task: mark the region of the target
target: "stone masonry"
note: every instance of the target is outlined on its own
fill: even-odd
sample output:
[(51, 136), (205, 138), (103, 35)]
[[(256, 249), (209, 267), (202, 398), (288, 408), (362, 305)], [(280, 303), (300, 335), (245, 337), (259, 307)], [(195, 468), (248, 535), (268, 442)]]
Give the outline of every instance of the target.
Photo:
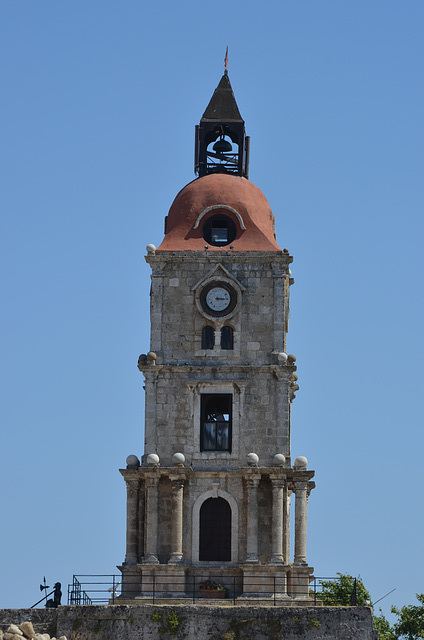
[(249, 607), (237, 608), (193, 606), (113, 606), (63, 606), (53, 610), (0, 610), (0, 639), (10, 624), (20, 625), (22, 621), (32, 620), (37, 633), (44, 633), (73, 640), (165, 640), (172, 638), (176, 640), (238, 640), (250, 638), (257, 640), (296, 640), (300, 637), (307, 640), (377, 640), (377, 632), (373, 631), (371, 609), (364, 607), (287, 608), (271, 607)]

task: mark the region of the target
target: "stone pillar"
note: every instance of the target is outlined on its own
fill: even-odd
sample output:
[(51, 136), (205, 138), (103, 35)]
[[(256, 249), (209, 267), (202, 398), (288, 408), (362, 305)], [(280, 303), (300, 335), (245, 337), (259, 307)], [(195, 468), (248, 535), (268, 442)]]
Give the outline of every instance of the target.
[(290, 563), (290, 517), (291, 491), (288, 487), (286, 482), (284, 497), (283, 530), (283, 552), (285, 563), (288, 564)]
[(272, 552), (270, 564), (284, 564), (283, 547), (283, 513), (284, 501), (285, 479), (280, 477), (271, 476), (272, 486)]
[(138, 518), (139, 522), (138, 527), (138, 557), (139, 561), (144, 555), (144, 546), (145, 524), (145, 483), (143, 478), (140, 484), (139, 497), (138, 511), (139, 515)]
[(158, 541), (158, 490), (159, 476), (151, 476), (145, 478), (146, 494), (146, 498), (145, 502), (146, 506), (146, 514), (145, 521), (146, 525), (145, 534), (145, 554), (143, 562), (145, 564), (159, 564), (159, 561), (157, 557)]
[(133, 478), (126, 478), (127, 498), (127, 512), (126, 535), (126, 549), (125, 564), (130, 565), (136, 565), (138, 561), (138, 526), (139, 522), (138, 517), (139, 489), (140, 480), (137, 476)]
[(278, 301), (278, 304), (274, 304), (274, 310), (273, 327), (274, 331), (273, 342), (273, 353), (286, 352), (286, 332), (288, 331), (285, 315), (289, 310), (285, 308), (288, 304), (287, 296), (285, 294), (287, 275), (281, 272), (279, 273), (274, 273), (273, 276), (274, 301)]
[(276, 410), (277, 410), (276, 417), (278, 429), (277, 430), (277, 439), (276, 446), (277, 450), (285, 455), (288, 455), (290, 448), (290, 413), (289, 390), (289, 381), (286, 372), (276, 372), (277, 377), (276, 384), (277, 403)]
[(307, 497), (308, 483), (305, 481), (298, 481), (294, 483), (295, 499), (295, 539), (294, 562), (295, 565), (300, 565), (307, 564), (306, 559), (307, 522)]
[(156, 428), (157, 417), (156, 413), (157, 409), (157, 392), (158, 382), (157, 378), (158, 374), (153, 366), (148, 370), (144, 370), (145, 382), (145, 453), (145, 457), (148, 453), (157, 451), (157, 426)]
[(172, 520), (171, 543), (171, 556), (167, 564), (181, 564), (183, 561), (182, 545), (183, 537), (183, 501), (184, 479), (169, 476), (172, 482)]
[(248, 498), (247, 503), (247, 517), (246, 558), (245, 562), (249, 564), (256, 564), (259, 562), (258, 555), (258, 500), (257, 496), (260, 477), (258, 474), (246, 477)]

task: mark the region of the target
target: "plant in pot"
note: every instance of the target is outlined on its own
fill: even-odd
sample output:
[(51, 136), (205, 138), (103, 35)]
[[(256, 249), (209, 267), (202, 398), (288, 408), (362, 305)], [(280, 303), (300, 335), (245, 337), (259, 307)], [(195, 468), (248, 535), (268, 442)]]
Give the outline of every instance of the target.
[(223, 599), (228, 597), (228, 589), (221, 584), (209, 579), (205, 579), (200, 583), (199, 587), (202, 597), (206, 598)]

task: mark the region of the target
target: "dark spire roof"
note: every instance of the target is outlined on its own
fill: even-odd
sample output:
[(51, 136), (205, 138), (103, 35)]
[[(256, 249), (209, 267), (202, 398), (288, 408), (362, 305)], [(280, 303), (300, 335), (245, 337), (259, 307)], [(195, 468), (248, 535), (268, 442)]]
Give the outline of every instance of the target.
[(202, 117), (201, 122), (209, 121), (228, 122), (244, 122), (240, 114), (233, 92), (227, 72), (225, 72), (220, 81)]

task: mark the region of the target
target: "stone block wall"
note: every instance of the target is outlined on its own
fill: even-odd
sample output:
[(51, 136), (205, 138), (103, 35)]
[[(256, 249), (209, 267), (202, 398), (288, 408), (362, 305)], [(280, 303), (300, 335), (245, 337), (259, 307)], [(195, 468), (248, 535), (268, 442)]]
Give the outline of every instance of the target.
[[(254, 451), (258, 455), (261, 466), (272, 466), (274, 454), (281, 453), (290, 458), (290, 377), (295, 367), (266, 366), (255, 369), (249, 366), (232, 367), (228, 366), (220, 368), (182, 366), (169, 368), (160, 366), (152, 367), (146, 375), (146, 425), (146, 441), (145, 454), (158, 453), (162, 466), (172, 466), (172, 455), (178, 452), (184, 454), (187, 466), (205, 468), (205, 462), (216, 468), (238, 468), (246, 463), (246, 455)], [(232, 452), (200, 452), (201, 415), (200, 411), (201, 395), (208, 393), (226, 393), (233, 396), (232, 443)], [(154, 375), (154, 381), (149, 380)]]
[(237, 640), (241, 639), (270, 640), (363, 640), (377, 640), (377, 633), (372, 628), (372, 611), (367, 607), (248, 607), (178, 605), (174, 606), (146, 605), (140, 606), (113, 605), (109, 606), (62, 606), (55, 610), (0, 610), (0, 630), (5, 630), (10, 623), (19, 624), (25, 620), (32, 620), (37, 632), (46, 632), (57, 637), (64, 636), (72, 640), (165, 640), (173, 638), (177, 640)]
[[(223, 253), (207, 256), (202, 253), (200, 257), (197, 252), (180, 252), (147, 257), (152, 269), (151, 315), (151, 350), (158, 354), (160, 364), (183, 363), (187, 361), (198, 364), (200, 359), (192, 355), (199, 352), (196, 334), (201, 326), (209, 323), (196, 309), (196, 286), (202, 287), (202, 279), (223, 277), (240, 285), (240, 300), (236, 310), (229, 322), (243, 338), (238, 353), (242, 362), (248, 359), (251, 364), (268, 364), (273, 361), (271, 354), (274, 350), (285, 351), (289, 311), (289, 263), (291, 259), (286, 254), (250, 252), (234, 254), (230, 251), (228, 258)], [(220, 264), (224, 269), (214, 271)], [(228, 363), (228, 352), (225, 359)]]

